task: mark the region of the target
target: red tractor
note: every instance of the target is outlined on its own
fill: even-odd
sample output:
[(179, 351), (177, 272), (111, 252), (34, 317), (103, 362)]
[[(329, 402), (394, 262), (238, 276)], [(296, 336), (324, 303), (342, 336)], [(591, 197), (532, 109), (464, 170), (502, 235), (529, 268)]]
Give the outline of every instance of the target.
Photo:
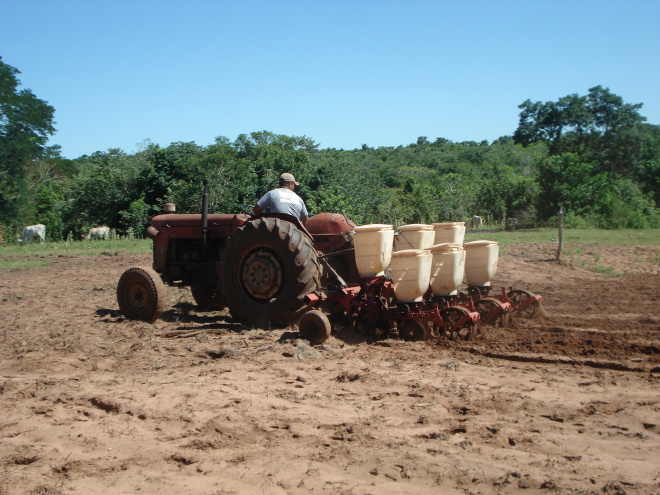
[(124, 272), (118, 283), (117, 296), (119, 307), (126, 318), (151, 322), (156, 321), (166, 308), (165, 284), (177, 287), (190, 287), (195, 302), (203, 309), (220, 309), (228, 307), (232, 315), (245, 325), (264, 327), (290, 324), (306, 309), (305, 296), (324, 287), (328, 282), (355, 283), (359, 280), (353, 248), (351, 232), (355, 226), (342, 214), (324, 213), (311, 217), (305, 227), (293, 216), (274, 213), (252, 214), (248, 205), (241, 205), (242, 214), (208, 214), (208, 187), (204, 191), (201, 214), (176, 214), (172, 203), (166, 204), (164, 213), (152, 218), (147, 234), (153, 241), (153, 268), (133, 267)]

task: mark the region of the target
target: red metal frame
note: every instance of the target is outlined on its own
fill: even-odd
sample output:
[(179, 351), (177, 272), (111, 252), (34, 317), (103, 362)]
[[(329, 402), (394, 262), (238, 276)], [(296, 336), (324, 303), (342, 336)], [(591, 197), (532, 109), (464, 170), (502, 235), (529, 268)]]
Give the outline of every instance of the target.
[[(393, 284), (386, 276), (361, 278), (359, 286), (315, 292), (306, 297), (308, 305), (314, 306), (329, 302), (335, 303), (341, 306), (349, 320), (355, 325), (364, 328), (369, 333), (377, 333), (379, 327), (399, 326), (404, 320), (415, 320), (427, 325), (432, 324), (436, 328), (450, 336), (466, 325), (475, 325), (479, 320), (480, 316), (471, 301), (462, 301), (455, 297), (449, 298), (435, 298), (431, 295), (422, 302), (414, 303), (401, 303), (396, 300)], [(449, 326), (442, 310), (453, 307), (458, 308), (465, 315)]]
[[(371, 333), (378, 333), (380, 327), (400, 326), (405, 320), (416, 320), (427, 326), (432, 324), (437, 333), (444, 333), (451, 337), (463, 327), (476, 325), (480, 321), (489, 323), (501, 316), (504, 323), (508, 322), (507, 314), (512, 311), (520, 311), (532, 304), (540, 304), (544, 298), (527, 291), (521, 291), (530, 296), (517, 307), (509, 298), (505, 289), (501, 288), (501, 293), (491, 295), (492, 287), (468, 287), (468, 292), (446, 297), (436, 296), (429, 290), (421, 302), (411, 303), (402, 303), (396, 300), (393, 283), (384, 276), (361, 278), (359, 286), (355, 286), (316, 292), (307, 296), (307, 302), (311, 307), (329, 302), (340, 308), (351, 323)], [(480, 306), (479, 301), (488, 301), (494, 308), (487, 314), (480, 314), (476, 306)], [(464, 315), (457, 320), (449, 319), (448, 308), (457, 308)]]

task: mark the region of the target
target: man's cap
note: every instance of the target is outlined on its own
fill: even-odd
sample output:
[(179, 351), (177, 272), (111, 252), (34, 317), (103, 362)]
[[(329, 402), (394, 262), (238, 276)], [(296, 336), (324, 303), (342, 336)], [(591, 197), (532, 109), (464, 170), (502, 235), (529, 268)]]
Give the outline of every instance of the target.
[(291, 173), (284, 173), (280, 175), (280, 181), (289, 182), (293, 182), (297, 185), (299, 185), (298, 181), (297, 183), (294, 177)]

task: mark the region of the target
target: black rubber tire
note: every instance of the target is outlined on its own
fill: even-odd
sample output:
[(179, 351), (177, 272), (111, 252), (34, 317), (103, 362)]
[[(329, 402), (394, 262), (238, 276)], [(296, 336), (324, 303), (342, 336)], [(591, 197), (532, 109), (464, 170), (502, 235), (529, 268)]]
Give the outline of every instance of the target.
[(133, 267), (126, 270), (121, 276), (117, 286), (117, 299), (121, 312), (127, 319), (144, 321), (152, 323), (158, 319), (165, 309), (166, 289), (159, 275), (152, 268), (140, 267)]
[(207, 288), (202, 286), (192, 285), (191, 290), (192, 296), (199, 309), (205, 311), (218, 311), (224, 309), (226, 306), (222, 292), (216, 289)]
[(331, 324), (328, 318), (322, 311), (316, 310), (312, 310), (303, 314), (300, 318), (298, 324), (299, 331), (301, 338), (308, 340), (313, 345), (319, 345), (326, 341), (331, 336)]
[(220, 278), (225, 301), (232, 315), (245, 325), (266, 328), (270, 325), (279, 325), (284, 322), (291, 322), (295, 320), (304, 304), (304, 296), (320, 288), (321, 269), (317, 252), (313, 246), (311, 239), (291, 223), (278, 218), (260, 218), (253, 221), (248, 222), (227, 239), (225, 249), (221, 255)]

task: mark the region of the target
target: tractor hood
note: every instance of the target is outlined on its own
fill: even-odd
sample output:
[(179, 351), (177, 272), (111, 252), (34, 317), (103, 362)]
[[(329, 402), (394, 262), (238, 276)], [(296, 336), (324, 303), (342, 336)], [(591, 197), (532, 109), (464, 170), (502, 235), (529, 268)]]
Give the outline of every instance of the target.
[[(152, 239), (156, 239), (159, 236), (169, 238), (188, 238), (201, 237), (202, 221), (202, 214), (162, 214), (152, 218), (151, 223), (147, 230), (147, 236)], [(233, 234), (236, 229), (244, 225), (251, 218), (247, 215), (241, 214), (209, 214), (207, 220), (207, 229), (209, 237), (227, 237)]]
[[(201, 227), (202, 221), (202, 214), (162, 214), (152, 218), (151, 225), (158, 230), (163, 228), (186, 227)], [(208, 227), (216, 226), (225, 226), (240, 227), (251, 218), (247, 215), (239, 214), (208, 214)]]

